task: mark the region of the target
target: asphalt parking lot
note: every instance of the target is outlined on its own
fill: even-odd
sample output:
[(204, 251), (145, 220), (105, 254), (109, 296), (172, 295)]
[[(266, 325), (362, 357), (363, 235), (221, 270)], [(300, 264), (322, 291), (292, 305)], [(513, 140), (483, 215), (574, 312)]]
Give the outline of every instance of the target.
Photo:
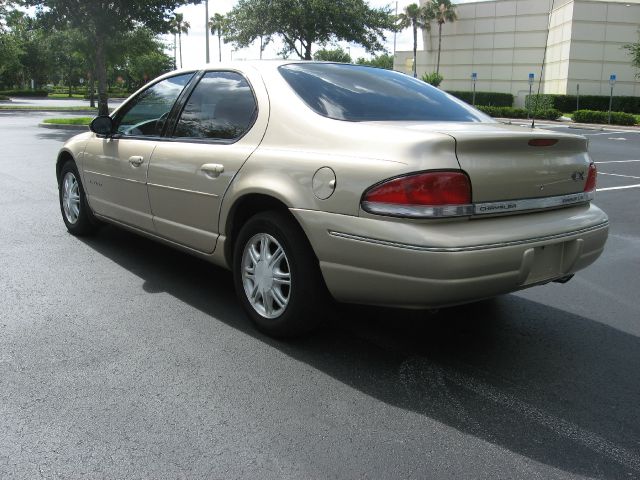
[(229, 272), (109, 226), (94, 238), (81, 240), (68, 235), (60, 218), (54, 170), (55, 153), (70, 133), (37, 128), (45, 113), (0, 113), (0, 427), (0, 478), (450, 478), (455, 479), (640, 478), (640, 132), (571, 130), (588, 136), (600, 174), (596, 203), (610, 215), (611, 235), (602, 259), (565, 285), (552, 284), (472, 305), (444, 310), (435, 315), (377, 308), (341, 307), (321, 331), (307, 340), (284, 344), (261, 336), (248, 325), (235, 298)]

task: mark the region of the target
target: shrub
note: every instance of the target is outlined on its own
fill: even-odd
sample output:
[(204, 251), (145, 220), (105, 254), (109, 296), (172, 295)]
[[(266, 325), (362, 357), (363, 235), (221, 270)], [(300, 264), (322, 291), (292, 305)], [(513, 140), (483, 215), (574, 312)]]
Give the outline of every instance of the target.
[[(580, 123), (587, 123), (608, 124), (608, 112), (588, 110), (579, 110), (574, 112), (573, 117), (573, 121)], [(623, 112), (611, 112), (611, 123), (618, 125), (634, 125), (637, 123), (636, 119), (633, 115)]]
[[(479, 106), (476, 108), (493, 117), (511, 118), (524, 119), (528, 118), (528, 112), (526, 109), (506, 107), (483, 106)], [(536, 112), (535, 119), (556, 120), (562, 115), (560, 111), (553, 109), (547, 109)]]
[(556, 108), (554, 100), (554, 96), (550, 95), (543, 94), (539, 95), (527, 95), (525, 101), (525, 108), (531, 112), (551, 109)]
[[(572, 112), (575, 110), (577, 97), (574, 95), (556, 95), (546, 94), (540, 96), (539, 108), (545, 108), (541, 105), (546, 105), (550, 102), (552, 102), (551, 108), (555, 108), (563, 112)], [(610, 96), (605, 95), (580, 95), (580, 109), (598, 111), (608, 112)], [(612, 100), (612, 110), (620, 112), (633, 113), (640, 113), (640, 97), (626, 96), (614, 96)], [(531, 95), (526, 98), (525, 105), (528, 106), (533, 102), (536, 95)]]
[[(475, 104), (478, 105), (505, 107), (513, 107), (514, 96), (508, 93), (490, 92), (476, 92)], [(470, 104), (473, 102), (473, 91), (448, 91), (446, 92)]]
[(0, 101), (3, 101), (10, 100), (10, 98), (8, 96), (0, 95)]
[(48, 97), (48, 91), (44, 90), (7, 90), (5, 91), (0, 91), (0, 95), (11, 97)]
[(437, 87), (441, 84), (444, 79), (444, 77), (438, 73), (437, 72), (433, 72), (428, 74), (424, 73), (421, 78), (423, 81), (435, 87)]

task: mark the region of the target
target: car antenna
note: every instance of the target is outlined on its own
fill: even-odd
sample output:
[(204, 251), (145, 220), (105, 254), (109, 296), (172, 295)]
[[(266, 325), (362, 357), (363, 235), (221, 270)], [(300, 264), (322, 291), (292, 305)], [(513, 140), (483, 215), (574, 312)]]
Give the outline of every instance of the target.
[(547, 33), (546, 38), (539, 79), (537, 93), (535, 98), (534, 107), (534, 111), (532, 117), (531, 129), (535, 128), (535, 117), (537, 113), (538, 106), (542, 80), (543, 77), (547, 50), (550, 33), (552, 13), (554, 8), (555, 0), (551, 0), (551, 4), (549, 12)]

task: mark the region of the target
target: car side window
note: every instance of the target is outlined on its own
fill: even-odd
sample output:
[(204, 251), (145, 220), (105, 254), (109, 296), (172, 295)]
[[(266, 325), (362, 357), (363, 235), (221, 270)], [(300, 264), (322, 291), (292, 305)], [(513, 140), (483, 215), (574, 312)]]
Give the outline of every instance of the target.
[(126, 136), (160, 136), (166, 120), (177, 98), (193, 76), (193, 72), (168, 78), (153, 85), (139, 94), (132, 101), (123, 115), (117, 121), (117, 133)]
[(256, 116), (257, 106), (251, 87), (243, 76), (234, 72), (207, 72), (193, 91), (176, 125), (174, 137), (184, 138), (205, 139), (232, 140), (239, 138), (250, 128)]

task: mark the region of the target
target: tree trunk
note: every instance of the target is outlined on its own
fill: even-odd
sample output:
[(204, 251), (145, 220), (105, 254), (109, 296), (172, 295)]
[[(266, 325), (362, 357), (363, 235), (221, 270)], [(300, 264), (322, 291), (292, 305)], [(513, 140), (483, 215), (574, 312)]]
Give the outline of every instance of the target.
[(439, 73), (440, 62), (441, 52), (441, 45), (442, 27), (443, 23), (439, 23), (439, 40), (438, 49), (437, 64), (436, 73), (440, 74)]
[(182, 46), (181, 41), (181, 32), (178, 33), (179, 47), (179, 52), (180, 64), (180, 68), (184, 67), (183, 66)]
[(303, 45), (301, 40), (301, 45), (304, 49), (304, 60), (312, 60), (312, 56), (311, 52), (312, 48), (312, 42), (311, 40), (307, 40), (305, 44), (304, 43)]
[(88, 85), (90, 106), (91, 108), (95, 108), (95, 94), (94, 96), (95, 83), (94, 74), (90, 73), (89, 76), (89, 80)]
[(108, 104), (108, 100), (107, 83), (106, 79), (107, 75), (106, 68), (106, 58), (104, 37), (100, 32), (96, 36), (96, 72), (98, 83), (98, 115), (108, 115), (109, 111)]
[(220, 63), (222, 61), (221, 48), (221, 33), (219, 30), (218, 35), (219, 53), (219, 59)]
[(413, 77), (417, 79), (417, 26), (414, 22), (413, 25)]
[(177, 68), (177, 35), (178, 34), (174, 33), (173, 56), (173, 62), (174, 70), (178, 69)]

